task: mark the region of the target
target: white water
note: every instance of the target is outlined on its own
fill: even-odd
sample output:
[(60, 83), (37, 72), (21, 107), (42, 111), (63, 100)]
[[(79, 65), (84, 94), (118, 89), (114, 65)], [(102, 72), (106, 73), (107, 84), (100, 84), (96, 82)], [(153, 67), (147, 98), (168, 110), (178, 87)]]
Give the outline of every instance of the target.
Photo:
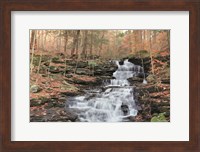
[[(131, 116), (136, 116), (137, 112), (135, 103), (133, 95), (133, 86), (130, 86), (128, 81), (127, 79), (134, 76), (137, 72), (141, 71), (141, 67), (133, 64), (125, 60), (123, 65), (119, 65), (119, 61), (115, 61), (118, 66), (118, 67), (117, 71), (113, 73), (113, 77), (117, 78), (110, 81), (107, 81), (105, 86), (104, 87), (104, 91), (95, 90), (91, 90), (84, 96), (74, 97), (76, 98), (71, 99), (71, 103), (69, 107), (70, 109), (74, 109), (78, 115), (78, 117), (79, 121), (86, 122), (115, 122), (128, 121)], [(125, 105), (127, 112), (122, 111), (122, 105)]]

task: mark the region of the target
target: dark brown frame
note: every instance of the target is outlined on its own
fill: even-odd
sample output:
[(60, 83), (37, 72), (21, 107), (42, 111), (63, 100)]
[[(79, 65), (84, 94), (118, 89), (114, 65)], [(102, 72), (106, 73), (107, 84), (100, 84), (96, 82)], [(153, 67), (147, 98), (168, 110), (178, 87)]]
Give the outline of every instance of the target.
[[(151, 152), (156, 152), (160, 151), (165, 152), (195, 152), (200, 151), (200, 63), (200, 0), (140, 0), (142, 1), (136, 0), (0, 0), (0, 54), (0, 151), (5, 152), (15, 151), (20, 152), (25, 151), (29, 152), (34, 151), (46, 152), (57, 151), (87, 151), (96, 152), (100, 151), (127, 152), (131, 151), (142, 152), (150, 151)], [(139, 142), (115, 142), (109, 141), (97, 142), (93, 141), (63, 142), (25, 142), (27, 141), (15, 142), (11, 141), (11, 11), (189, 11), (190, 22), (189, 37), (190, 50), (189, 55), (189, 97), (190, 116), (189, 135), (190, 139), (187, 143), (182, 141), (176, 142), (147, 141)], [(176, 50), (180, 52), (181, 57), (181, 50)]]

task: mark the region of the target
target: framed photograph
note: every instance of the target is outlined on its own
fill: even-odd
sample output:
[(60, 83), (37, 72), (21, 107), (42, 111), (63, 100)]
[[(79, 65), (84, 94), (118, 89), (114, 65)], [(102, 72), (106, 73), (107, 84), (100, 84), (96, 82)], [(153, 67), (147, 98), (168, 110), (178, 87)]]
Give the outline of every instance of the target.
[(183, 0), (170, 1), (166, 2), (161, 0), (147, 0), (140, 2), (136, 0), (110, 0), (106, 1), (94, 0), (63, 0), (59, 1), (47, 0), (43, 1), (33, 0), (24, 1), (20, 0), (5, 0), (0, 3), (0, 34), (1, 38), (0, 45), (1, 50), (0, 61), (0, 80), (1, 84), (0, 105), (0, 151), (6, 152), (11, 151), (134, 151), (166, 151), (195, 152), (200, 150), (200, 130), (199, 81), (200, 71), (199, 67), (200, 49), (200, 0), (187, 1)]

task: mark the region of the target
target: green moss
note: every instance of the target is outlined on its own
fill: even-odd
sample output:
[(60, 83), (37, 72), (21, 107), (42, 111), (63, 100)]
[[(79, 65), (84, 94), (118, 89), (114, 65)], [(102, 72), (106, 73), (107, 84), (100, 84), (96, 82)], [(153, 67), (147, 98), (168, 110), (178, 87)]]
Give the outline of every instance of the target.
[(61, 91), (62, 90), (73, 91), (78, 91), (78, 88), (73, 85), (68, 83), (64, 83), (64, 84), (60, 86)]
[(97, 66), (97, 62), (93, 60), (89, 61), (88, 60), (88, 65), (93, 67), (96, 66)]
[(53, 57), (52, 60), (52, 62), (58, 61), (59, 59), (59, 57)]
[(167, 122), (166, 118), (165, 117), (165, 113), (159, 113), (158, 115), (151, 118), (151, 122)]

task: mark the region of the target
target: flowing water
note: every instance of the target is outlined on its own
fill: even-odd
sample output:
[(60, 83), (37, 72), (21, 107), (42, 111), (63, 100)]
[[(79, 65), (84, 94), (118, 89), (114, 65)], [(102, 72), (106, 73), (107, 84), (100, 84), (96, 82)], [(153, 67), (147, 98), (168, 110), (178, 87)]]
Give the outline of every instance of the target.
[(129, 118), (137, 115), (137, 111), (133, 94), (134, 94), (133, 86), (130, 86), (130, 85), (127, 79), (134, 76), (135, 75), (139, 72), (142, 71), (142, 67), (134, 65), (126, 60), (125, 60), (123, 64), (121, 66), (117, 60), (116, 63), (118, 65), (118, 69), (113, 73), (113, 77), (115, 77), (115, 79), (107, 80), (104, 84), (103, 89), (98, 89), (88, 90), (86, 94), (86, 95), (73, 98), (72, 97), (68, 103), (67, 108), (73, 109), (78, 115), (78, 120), (82, 122), (116, 122), (129, 121)]

